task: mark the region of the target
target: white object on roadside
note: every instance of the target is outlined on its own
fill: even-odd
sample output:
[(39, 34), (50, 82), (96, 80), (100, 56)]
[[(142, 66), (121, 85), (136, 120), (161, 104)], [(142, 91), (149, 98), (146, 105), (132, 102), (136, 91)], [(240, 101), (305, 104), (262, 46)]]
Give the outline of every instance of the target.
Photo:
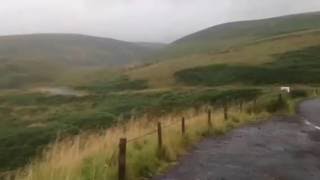
[(291, 88), (289, 87), (281, 87), (280, 90), (283, 91), (287, 91), (285, 92), (289, 93), (291, 92)]

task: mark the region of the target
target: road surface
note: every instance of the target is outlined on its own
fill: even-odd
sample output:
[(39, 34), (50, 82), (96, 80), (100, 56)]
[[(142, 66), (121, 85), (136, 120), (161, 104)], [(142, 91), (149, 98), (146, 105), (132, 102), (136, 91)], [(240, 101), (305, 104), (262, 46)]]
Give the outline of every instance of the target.
[(258, 125), (254, 125), (235, 130), (223, 137), (208, 139), (198, 144), (193, 151), (183, 157), (178, 165), (170, 170), (167, 174), (154, 178), (154, 180), (320, 180), (320, 100), (309, 100), (304, 102), (299, 106), (298, 115), (295, 117), (281, 118), (277, 118)]

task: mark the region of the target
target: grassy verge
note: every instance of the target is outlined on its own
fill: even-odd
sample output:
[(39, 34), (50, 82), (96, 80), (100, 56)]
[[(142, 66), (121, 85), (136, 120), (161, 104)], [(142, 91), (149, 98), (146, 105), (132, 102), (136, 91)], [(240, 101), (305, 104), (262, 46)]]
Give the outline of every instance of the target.
[[(52, 145), (49, 151), (45, 153), (44, 158), (31, 164), (26, 170), (26, 175), (20, 179), (36, 180), (45, 179), (49, 180), (64, 179), (84, 179), (89, 180), (106, 179), (110, 180), (117, 179), (117, 147), (119, 138), (124, 137), (131, 139), (152, 132), (156, 127), (154, 121), (151, 122), (146, 119), (142, 119), (138, 121), (132, 121), (124, 125), (117, 126), (110, 129), (103, 134), (91, 134), (81, 135)], [(213, 121), (213, 129), (209, 128), (207, 122), (207, 114), (197, 112), (195, 108), (178, 115), (173, 115), (158, 119), (165, 126), (170, 124), (171, 126), (163, 129), (164, 146), (160, 151), (157, 147), (157, 137), (155, 133), (128, 143), (127, 160), (128, 179), (132, 180), (151, 177), (155, 174), (160, 172), (176, 161), (190, 146), (204, 137), (210, 135), (220, 135), (225, 133), (232, 129), (240, 126), (249, 122), (253, 122), (258, 118), (266, 117), (269, 113), (263, 112), (255, 113), (239, 112), (237, 108), (230, 108), (230, 117), (227, 121), (223, 119), (223, 114), (220, 110), (214, 111)], [(183, 114), (186, 118), (187, 134), (184, 136), (181, 135), (179, 120)]]
[[(155, 118), (151, 121), (147, 116), (116, 125), (102, 133), (85, 133), (72, 138), (69, 138), (51, 145), (40, 160), (35, 161), (20, 173), (19, 179), (32, 180), (40, 180), (44, 179), (51, 180), (62, 179), (77, 180), (81, 179), (90, 180), (109, 179), (107, 180), (117, 179), (117, 172), (118, 142), (121, 137), (127, 137), (129, 141), (127, 149), (127, 163), (128, 179), (135, 180), (149, 178), (165, 170), (177, 161), (179, 156), (183, 155), (192, 145), (198, 142), (205, 137), (222, 135), (233, 129), (249, 123), (258, 122), (265, 119), (275, 112), (284, 113), (288, 112), (288, 97), (279, 100), (278, 94), (259, 96), (256, 102), (252, 101), (243, 104), (243, 108), (241, 112), (238, 101), (229, 101), (229, 117), (226, 121), (219, 102), (214, 106), (203, 106), (199, 108), (191, 108), (188, 110), (170, 114), (159, 118)], [(157, 137), (156, 133), (148, 134), (151, 132), (155, 132), (157, 121), (162, 122), (163, 127), (163, 148), (159, 150), (157, 144)], [(208, 107), (213, 108), (212, 125), (211, 129), (208, 125), (207, 113), (206, 111)], [(182, 136), (180, 120), (182, 116), (186, 118), (186, 135)], [(149, 134), (147, 137), (142, 135)]]
[(59, 136), (60, 138), (72, 136), (79, 134), (85, 131), (103, 132), (107, 129), (118, 123), (125, 123), (130, 119), (134, 119), (139, 120), (141, 116), (146, 116), (150, 119), (172, 113), (177, 113), (192, 107), (200, 107), (204, 104), (222, 102), (229, 99), (238, 100), (248, 100), (252, 99), (260, 94), (260, 90), (254, 89), (234, 89), (232, 90), (184, 90), (153, 92), (134, 93), (101, 93), (93, 94), (81, 97), (67, 96), (51, 96), (35, 93), (15, 94), (0, 96), (0, 171), (14, 170), (27, 164), (36, 156), (41, 153), (46, 146), (54, 141)]
[[(129, 170), (134, 174), (129, 177), (148, 177), (164, 169), (171, 164), (193, 144), (205, 136), (223, 134), (232, 129), (267, 115), (277, 113), (284, 113), (293, 112), (296, 102), (300, 99), (316, 94), (316, 91), (302, 89), (293, 92), (291, 96), (283, 96), (283, 101), (279, 101), (279, 94), (271, 90), (247, 89), (215, 90), (209, 89), (189, 90), (115, 94), (102, 94), (78, 97), (46, 96), (35, 94), (5, 96), (1, 97), (1, 105), (0, 114), (8, 118), (0, 121), (1, 125), (0, 137), (1, 141), (0, 151), (1, 166), (5, 172), (7, 167), (14, 169), (21, 167), (25, 164), (29, 164), (24, 172), (31, 173), (27, 178), (32, 179), (40, 179), (51, 173), (53, 179), (91, 179), (86, 176), (97, 178), (111, 177), (116, 174), (117, 152), (118, 141), (120, 137), (134, 138), (155, 129), (155, 122), (161, 120), (165, 124), (177, 122), (176, 126), (165, 129), (164, 135), (165, 147), (163, 157), (153, 156), (156, 149), (155, 135), (148, 136), (144, 139), (128, 145), (129, 150), (134, 146), (132, 158), (143, 156), (145, 150), (150, 149), (150, 158), (157, 158), (155, 164), (142, 165), (149, 170)], [(205, 103), (214, 109), (214, 127), (211, 132), (206, 125), (206, 113), (202, 110)], [(221, 106), (228, 101), (231, 115), (229, 121), (222, 121)], [(187, 139), (181, 139), (181, 135), (179, 121), (183, 115), (187, 120)], [(251, 102), (248, 104), (244, 103), (242, 112), (239, 112), (239, 102)], [(166, 145), (172, 140), (181, 144)], [(34, 156), (42, 157), (38, 160), (34, 160)], [(136, 154), (137, 149), (141, 150), (141, 154)], [(43, 156), (38, 156), (44, 151)], [(133, 165), (136, 169), (140, 166)], [(170, 130), (177, 132), (172, 134)], [(175, 139), (171, 137), (180, 137)]]

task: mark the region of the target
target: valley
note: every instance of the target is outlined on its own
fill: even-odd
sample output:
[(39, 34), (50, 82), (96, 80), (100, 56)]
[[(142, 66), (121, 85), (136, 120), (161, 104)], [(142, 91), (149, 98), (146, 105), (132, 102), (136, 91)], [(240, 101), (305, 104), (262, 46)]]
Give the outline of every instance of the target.
[[(163, 117), (171, 120), (181, 118), (181, 113), (187, 112), (189, 118), (195, 117), (195, 128), (199, 119), (203, 120), (206, 115), (204, 109), (212, 108), (217, 111), (216, 128), (208, 134), (222, 135), (233, 129), (262, 118), (270, 117), (274, 113), (285, 114), (294, 113), (294, 106), (304, 98), (317, 97), (320, 83), (320, 13), (316, 12), (258, 20), (228, 23), (212, 27), (187, 36), (169, 44), (139, 42), (135, 43), (76, 34), (40, 34), (9, 36), (0, 37), (0, 172), (21, 170), (16, 174), (26, 180), (41, 180), (46, 176), (48, 180), (65, 179), (75, 180), (82, 179), (98, 179), (115, 178), (116, 167), (111, 150), (118, 145), (116, 140), (128, 132), (123, 129), (134, 129), (127, 134), (134, 136), (153, 128), (134, 124), (141, 122), (146, 124), (156, 122)], [(149, 150), (156, 145), (146, 142), (146, 152), (143, 150), (144, 142), (135, 144), (130, 159), (137, 164), (137, 169), (130, 169), (133, 179), (148, 178), (175, 162), (188, 146), (183, 144), (183, 139), (173, 143), (178, 149), (168, 149), (167, 160), (157, 159), (156, 152)], [(199, 132), (194, 129), (190, 144), (197, 142), (206, 135), (207, 131), (203, 129)], [(231, 120), (223, 121), (222, 107), (230, 102)], [(280, 86), (290, 86), (293, 92), (279, 100)], [(142, 153), (149, 153), (152, 165), (136, 161), (135, 157), (140, 157)], [(110, 169), (106, 170), (102, 168), (106, 158), (110, 158)], [(84, 143), (74, 147), (77, 137), (83, 138)], [(245, 103), (243, 112), (238, 110), (239, 103)], [(112, 130), (116, 132), (114, 136), (109, 134)], [(20, 176), (26, 173), (32, 173), (27, 176)], [(105, 147), (111, 148), (103, 153)], [(58, 159), (61, 163), (52, 163)], [(73, 152), (80, 152), (74, 156)], [(176, 136), (170, 134), (169, 138)]]

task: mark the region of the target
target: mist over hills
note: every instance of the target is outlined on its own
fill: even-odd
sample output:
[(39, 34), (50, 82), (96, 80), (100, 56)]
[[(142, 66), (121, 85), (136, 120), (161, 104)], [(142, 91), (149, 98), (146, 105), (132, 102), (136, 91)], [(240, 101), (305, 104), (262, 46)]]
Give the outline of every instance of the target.
[(152, 58), (158, 56), (169, 57), (172, 55), (177, 55), (181, 56), (196, 53), (207, 52), (211, 52), (262, 39), (302, 31), (320, 29), (320, 12), (307, 13), (285, 16), (259, 20), (232, 22), (214, 26), (192, 34), (188, 35), (169, 44), (146, 42), (129, 42), (106, 38), (74, 34), (37, 34), (9, 36), (0, 36), (0, 60), (37, 60), (74, 65), (95, 66), (93, 65), (121, 66), (131, 64), (140, 64), (146, 61), (152, 61)]
[[(0, 36), (0, 88), (15, 88), (36, 83), (46, 83), (55, 81), (57, 75), (67, 72), (71, 69), (77, 71), (77, 67), (100, 67), (109, 68), (130, 66), (152, 62), (157, 63), (182, 57), (188, 58), (195, 54), (213, 54), (216, 52), (221, 52), (231, 48), (245, 45), (263, 40), (305, 32), (320, 30), (320, 12), (307, 13), (285, 16), (259, 20), (254, 20), (228, 23), (215, 26), (203, 30), (186, 36), (170, 44), (143, 42), (129, 42), (106, 38), (74, 34), (38, 34), (7, 36)], [(176, 65), (182, 69), (183, 65), (188, 65), (184, 62), (177, 61)], [(173, 66), (168, 65), (168, 68)]]

